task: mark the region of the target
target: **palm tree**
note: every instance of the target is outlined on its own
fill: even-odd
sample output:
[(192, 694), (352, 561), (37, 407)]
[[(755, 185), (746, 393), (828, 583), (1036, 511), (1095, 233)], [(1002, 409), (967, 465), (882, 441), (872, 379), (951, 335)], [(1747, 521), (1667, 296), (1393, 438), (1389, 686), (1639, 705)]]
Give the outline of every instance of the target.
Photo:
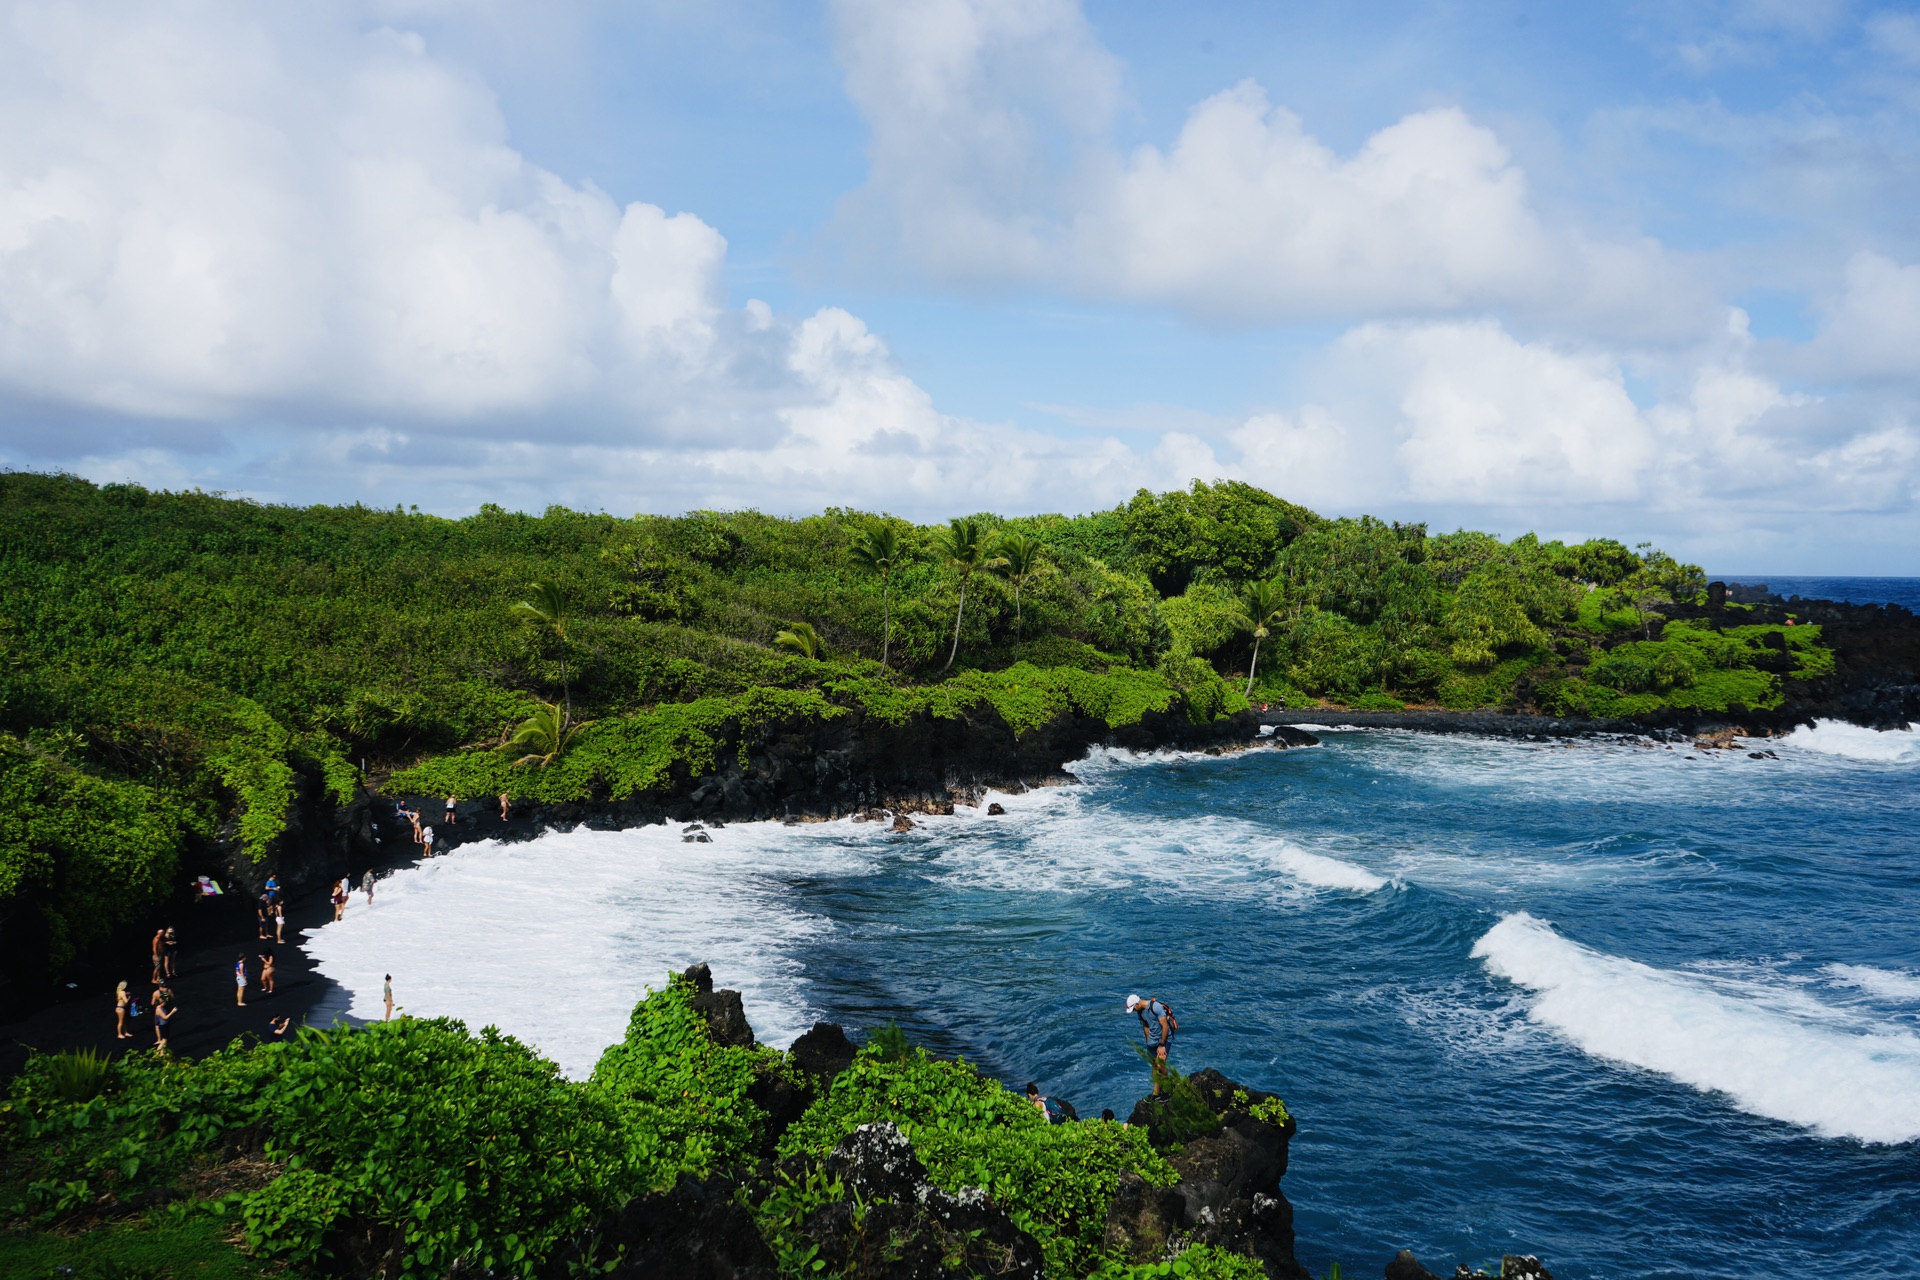
[(557, 704), (541, 703), (530, 717), (521, 724), (506, 745), (510, 748), (525, 748), (528, 752), (513, 763), (517, 766), (537, 763), (543, 768), (551, 764), (565, 752), (579, 732), (593, 721), (570, 723), (567, 713)]
[(1253, 583), (1248, 587), (1241, 601), (1241, 613), (1233, 620), (1242, 629), (1252, 633), (1254, 642), (1245, 697), (1250, 697), (1254, 682), (1260, 645), (1285, 610), (1285, 595), (1283, 585), (1276, 580)]
[(998, 571), (1013, 583), (1015, 591), (1016, 613), (1016, 639), (1020, 636), (1022, 625), (1021, 597), (1024, 586), (1044, 567), (1042, 544), (1035, 539), (1018, 534), (1007, 534), (999, 538), (993, 548), (996, 559), (1000, 562)]
[(947, 561), (961, 572), (961, 590), (952, 645), (943, 673), (950, 669), (957, 654), (968, 584), (973, 573), (981, 569), (998, 567), (997, 559), (990, 558), (984, 544), (983, 532), (977, 520), (967, 517), (952, 519), (946, 529), (940, 530), (936, 536), (937, 547)]
[(529, 598), (512, 606), (511, 613), (521, 620), (551, 631), (560, 640), (563, 681), (563, 697), (567, 713), (570, 718), (570, 685), (568, 676), (566, 627), (568, 620), (568, 608), (566, 598), (560, 587), (550, 580), (539, 580), (528, 585)]
[(797, 621), (777, 633), (773, 641), (774, 647), (789, 649), (809, 659), (819, 659), (825, 653), (826, 647), (824, 640), (809, 622)]
[(906, 549), (894, 526), (883, 524), (864, 530), (855, 540), (849, 550), (849, 557), (856, 566), (881, 577), (883, 588), (883, 609), (884, 623), (882, 672), (887, 670), (890, 648), (890, 579), (892, 571), (903, 561)]

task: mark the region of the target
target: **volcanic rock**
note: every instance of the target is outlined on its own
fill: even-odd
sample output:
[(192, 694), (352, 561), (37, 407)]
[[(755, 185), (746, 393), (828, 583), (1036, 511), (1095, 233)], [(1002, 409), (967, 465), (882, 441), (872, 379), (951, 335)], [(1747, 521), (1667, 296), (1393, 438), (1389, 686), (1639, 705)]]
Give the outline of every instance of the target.
[(844, 1182), (850, 1201), (856, 1197), (865, 1210), (857, 1222), (855, 1205), (843, 1200), (816, 1211), (805, 1223), (805, 1231), (819, 1246), (827, 1270), (854, 1280), (932, 1280), (958, 1276), (994, 1277), (998, 1280), (1042, 1280), (1044, 1259), (1036, 1241), (1018, 1228), (982, 1189), (970, 1187), (952, 1194), (932, 1184), (907, 1139), (889, 1121), (866, 1124), (843, 1139), (827, 1159), (828, 1174)]

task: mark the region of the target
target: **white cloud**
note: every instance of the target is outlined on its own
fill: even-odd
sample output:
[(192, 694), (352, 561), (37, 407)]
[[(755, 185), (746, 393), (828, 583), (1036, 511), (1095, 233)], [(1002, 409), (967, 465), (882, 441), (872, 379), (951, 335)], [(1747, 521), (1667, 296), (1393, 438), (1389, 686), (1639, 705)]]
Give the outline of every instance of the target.
[(1863, 251), (1852, 256), (1845, 269), (1843, 287), (1827, 307), (1820, 331), (1807, 354), (1816, 370), (1831, 376), (1848, 376), (1920, 378), (1920, 264), (1904, 265), (1879, 254)]
[(1707, 313), (1707, 295), (1652, 239), (1596, 241), (1575, 228), (1546, 225), (1531, 204), (1524, 175), (1495, 134), (1454, 107), (1416, 112), (1378, 131), (1350, 156), (1338, 155), (1252, 81), (1198, 103), (1170, 147), (1143, 146), (1123, 157), (1110, 140), (1118, 99), (1111, 62), (1070, 0), (1025, 6), (998, 0), (946, 0), (928, 7), (839, 0), (837, 28), (849, 92), (873, 131), (870, 181), (843, 209), (843, 237), (867, 252), (886, 245), (938, 280), (966, 283), (1038, 283), (1101, 298), (1168, 305), (1209, 320), (1272, 322), (1314, 317), (1510, 306), (1546, 315), (1579, 315), (1614, 329), (1666, 333), (1696, 330)]
[(1703, 524), (1733, 519), (1746, 526), (1763, 513), (1884, 511), (1909, 507), (1920, 472), (1920, 437), (1898, 418), (1864, 427), (1821, 419), (1818, 404), (1745, 367), (1752, 344), (1737, 313), (1723, 340), (1675, 369), (1677, 392), (1648, 406), (1636, 402), (1619, 359), (1603, 351), (1521, 341), (1491, 320), (1360, 325), (1330, 349), (1318, 399), (1293, 412), (1254, 415), (1229, 434), (1239, 474), (1302, 501), (1338, 510), (1410, 508), (1480, 513), (1526, 525), (1556, 527), (1569, 511), (1638, 510)]
[[(631, 506), (763, 503), (783, 510), (857, 500), (925, 514), (1004, 503), (1068, 506), (1115, 497), (1155, 477), (1152, 458), (1101, 438), (1058, 439), (944, 416), (859, 319), (838, 308), (784, 320), (759, 300), (731, 310), (722, 284), (727, 241), (701, 218), (638, 201), (622, 207), (590, 184), (569, 184), (516, 152), (487, 86), (435, 57), (418, 35), (350, 21), (219, 4), (97, 8), (16, 3), (0, 13), (0, 462), (67, 465), (101, 478), (238, 489), (269, 497), (396, 497), (446, 509), (486, 501)], [(190, 450), (155, 446), (170, 421), (199, 431)]]

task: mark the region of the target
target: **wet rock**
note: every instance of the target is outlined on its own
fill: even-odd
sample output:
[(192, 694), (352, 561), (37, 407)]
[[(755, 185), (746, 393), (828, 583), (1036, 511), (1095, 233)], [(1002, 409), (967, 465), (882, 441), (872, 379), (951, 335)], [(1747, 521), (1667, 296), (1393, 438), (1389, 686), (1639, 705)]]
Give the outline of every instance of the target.
[(683, 835), (682, 839), (684, 843), (712, 843), (710, 835), (703, 831), (693, 834)]
[(895, 815), (891, 829), (895, 832), (903, 832), (910, 831), (915, 824), (904, 814)]
[(816, 1022), (812, 1028), (795, 1040), (789, 1050), (789, 1055), (794, 1064), (807, 1074), (830, 1079), (850, 1067), (858, 1050), (838, 1024)]
[(607, 1274), (617, 1280), (640, 1280), (669, 1276), (691, 1280), (777, 1280), (776, 1261), (760, 1235), (749, 1210), (734, 1199), (734, 1183), (720, 1176), (701, 1181), (684, 1174), (671, 1191), (634, 1199), (614, 1216), (601, 1236), (598, 1257), (621, 1257), (620, 1264)]
[(1385, 1280), (1442, 1280), (1439, 1276), (1421, 1264), (1410, 1250), (1403, 1249), (1385, 1266)]
[(1320, 739), (1311, 732), (1288, 725), (1274, 725), (1269, 736), (1274, 747), (1283, 749), (1316, 746), (1320, 745)]
[(1501, 1280), (1552, 1280), (1551, 1274), (1535, 1255), (1507, 1255), (1502, 1258)]
[(989, 816), (1000, 816), (1006, 813), (1004, 806), (997, 802), (990, 802), (986, 811)]
[(703, 962), (688, 967), (684, 976), (695, 984), (696, 993), (691, 1003), (693, 1008), (704, 1016), (711, 1036), (717, 1044), (748, 1048), (754, 1047), (755, 1037), (745, 1015), (741, 995), (736, 991), (723, 989), (715, 991), (709, 966)]
[(997, 1280), (1041, 1280), (1044, 1262), (1038, 1245), (980, 1188), (965, 1188), (953, 1194), (933, 1185), (907, 1139), (889, 1122), (865, 1124), (842, 1140), (827, 1160), (828, 1174), (843, 1181), (851, 1199), (865, 1206), (862, 1213), (846, 1200), (816, 1211), (807, 1221), (805, 1231), (819, 1246), (827, 1270), (855, 1280), (933, 1280), (948, 1277), (993, 1277)]

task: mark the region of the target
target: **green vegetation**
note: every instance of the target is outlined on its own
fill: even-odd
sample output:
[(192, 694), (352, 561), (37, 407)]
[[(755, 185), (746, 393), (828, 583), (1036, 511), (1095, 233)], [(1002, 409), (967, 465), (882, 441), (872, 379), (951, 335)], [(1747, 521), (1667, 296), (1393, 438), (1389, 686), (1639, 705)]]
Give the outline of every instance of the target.
[(0, 891), (9, 972), (47, 979), (113, 929), (139, 923), (221, 839), (264, 857), (302, 792), (352, 796), (362, 762), (399, 790), (553, 800), (627, 796), (689, 779), (774, 732), (858, 714), (890, 723), (994, 713), (1022, 734), (1068, 712), (1120, 727), (1167, 712), (1202, 722), (1257, 704), (1519, 708), (1608, 715), (1778, 706), (1786, 683), (1832, 670), (1816, 629), (1721, 624), (1697, 607), (1700, 572), (1661, 553), (1600, 540), (1574, 546), (1356, 519), (1330, 520), (1241, 483), (1197, 484), (1087, 516), (965, 516), (932, 528), (842, 509), (794, 520), (747, 512), (623, 518), (553, 509), (535, 517), (488, 506), (465, 520), (355, 507), (288, 508), (19, 472), (0, 479)]
[[(587, 1253), (599, 1224), (630, 1197), (671, 1188), (680, 1176), (730, 1173), (788, 1274), (815, 1274), (800, 1226), (814, 1209), (848, 1197), (824, 1172), (826, 1155), (855, 1127), (884, 1118), (908, 1136), (934, 1183), (950, 1191), (980, 1186), (1042, 1245), (1050, 1277), (1254, 1277), (1248, 1260), (1214, 1250), (1187, 1253), (1185, 1270), (1125, 1267), (1101, 1238), (1109, 1202), (1124, 1172), (1165, 1187), (1178, 1179), (1141, 1130), (1099, 1121), (1051, 1126), (1028, 1102), (961, 1061), (937, 1061), (893, 1031), (877, 1036), (825, 1093), (776, 1050), (718, 1045), (709, 1034), (689, 981), (675, 974), (635, 1009), (625, 1039), (607, 1050), (589, 1080), (572, 1083), (523, 1045), (490, 1029), (471, 1036), (459, 1022), (404, 1018), (355, 1030), (305, 1031), (289, 1042), (230, 1048), (195, 1062), (138, 1051), (113, 1064), (63, 1055), (33, 1057), (0, 1106), (0, 1216), (13, 1221), (0, 1236), (0, 1256), (40, 1267), (110, 1256), (138, 1260), (169, 1240), (209, 1276), (254, 1275), (257, 1262), (368, 1272), (388, 1257), (402, 1276), (440, 1276), (459, 1264), (519, 1277)], [(756, 1080), (779, 1077), (813, 1101), (772, 1148), (767, 1114), (751, 1099)], [(140, 1194), (167, 1205), (126, 1226), (94, 1221), (102, 1207)], [(763, 1182), (751, 1171), (762, 1155), (778, 1155), (783, 1173)]]

